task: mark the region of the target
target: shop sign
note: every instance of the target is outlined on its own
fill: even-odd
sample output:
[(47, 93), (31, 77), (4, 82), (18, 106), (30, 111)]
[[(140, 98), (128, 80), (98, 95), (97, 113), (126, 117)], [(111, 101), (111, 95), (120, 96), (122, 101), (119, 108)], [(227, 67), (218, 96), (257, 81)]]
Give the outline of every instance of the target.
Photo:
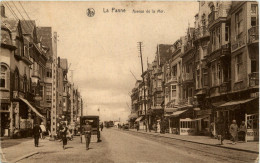
[(38, 95), (37, 94), (34, 98), (35, 101), (42, 101), (42, 97)]
[(246, 134), (247, 138), (247, 141), (254, 141), (259, 139), (259, 131), (255, 129), (247, 129), (247, 136)]

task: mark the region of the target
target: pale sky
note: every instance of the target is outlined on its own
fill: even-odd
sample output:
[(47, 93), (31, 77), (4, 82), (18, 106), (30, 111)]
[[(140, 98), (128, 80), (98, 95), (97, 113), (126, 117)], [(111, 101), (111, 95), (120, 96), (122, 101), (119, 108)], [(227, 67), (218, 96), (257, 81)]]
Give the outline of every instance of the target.
[[(199, 9), (198, 2), (192, 2), (187, 2), (89, 2), (21, 2), (27, 12), (32, 20), (36, 20), (37, 26), (50, 26), (59, 34), (58, 51), (58, 55), (62, 58), (67, 58), (71, 65), (70, 70), (74, 70), (73, 79), (74, 83), (78, 86), (84, 101), (84, 113), (90, 115), (99, 115), (97, 109), (100, 108), (100, 112), (101, 120), (117, 120), (126, 121), (130, 112), (126, 102), (131, 106), (131, 99), (128, 94), (134, 86), (136, 81), (130, 72), (130, 70), (134, 73), (137, 78), (141, 80), (141, 64), (139, 54), (138, 56), (137, 42), (142, 41), (144, 45), (143, 52), (144, 69), (146, 69), (147, 57), (150, 64), (154, 58), (157, 44), (172, 44), (181, 36), (185, 35), (188, 25), (193, 26), (194, 22), (194, 17)], [(88, 8), (93, 8), (96, 14), (92, 17), (88, 17), (86, 13)], [(27, 17), (20, 4), (15, 2), (16, 6), (26, 20)], [(117, 9), (126, 9), (126, 13), (111, 13), (113, 7)], [(20, 19), (22, 19), (12, 2), (8, 2)], [(151, 13), (134, 13), (133, 10), (150, 10)], [(13, 19), (13, 16), (6, 7), (7, 16)], [(152, 9), (156, 12), (159, 8), (163, 13), (152, 13)], [(104, 9), (108, 9), (109, 13), (103, 13)]]

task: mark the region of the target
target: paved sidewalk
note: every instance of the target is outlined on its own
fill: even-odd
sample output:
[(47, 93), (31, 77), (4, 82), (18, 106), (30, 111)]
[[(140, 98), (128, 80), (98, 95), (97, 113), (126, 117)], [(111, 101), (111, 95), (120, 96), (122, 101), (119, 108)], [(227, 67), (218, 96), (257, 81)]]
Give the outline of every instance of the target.
[[(259, 152), (259, 142), (249, 142), (245, 143), (243, 142), (239, 142), (236, 144), (234, 146), (230, 140), (225, 140), (223, 141), (224, 145), (219, 145), (219, 141), (216, 139), (211, 138), (207, 136), (192, 136), (180, 135), (165, 133), (166, 134), (155, 133), (154, 131), (148, 132), (143, 131), (145, 130), (141, 130), (137, 131), (139, 132), (147, 134), (152, 134), (154, 135), (166, 137), (180, 140), (192, 142), (203, 144), (218, 146), (220, 147), (233, 149), (238, 150), (242, 150), (257, 153)], [(133, 132), (137, 132), (135, 129), (130, 129), (129, 131)]]
[[(19, 144), (5, 148), (0, 149), (1, 157), (1, 161), (4, 162), (14, 162), (18, 161), (22, 159), (38, 153), (40, 152), (44, 152), (48, 151), (49, 152), (53, 152), (57, 151), (62, 150), (62, 147), (61, 142), (57, 141), (49, 141), (49, 139), (48, 138), (42, 139), (39, 140), (39, 147), (35, 147), (34, 144), (34, 140), (32, 137), (31, 140), (26, 141), (22, 142)], [(9, 140), (4, 140), (7, 141)]]

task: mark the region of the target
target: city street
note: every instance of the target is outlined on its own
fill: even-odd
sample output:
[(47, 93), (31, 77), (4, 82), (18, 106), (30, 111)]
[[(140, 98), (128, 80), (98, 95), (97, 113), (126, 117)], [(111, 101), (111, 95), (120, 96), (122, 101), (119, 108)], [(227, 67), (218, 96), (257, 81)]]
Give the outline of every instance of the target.
[[(33, 140), (27, 140), (25, 144), (21, 144), (24, 150), (28, 149), (28, 152), (34, 151), (38, 151), (39, 153), (18, 161), (23, 163), (32, 162), (103, 162), (174, 162), (256, 162), (257, 154), (239, 151), (217, 148), (219, 147), (204, 146), (197, 144), (193, 144), (189, 142), (181, 143), (176, 140), (171, 140), (175, 143), (171, 144), (169, 140), (165, 141), (167, 139), (140, 135), (130, 131), (117, 130), (113, 128), (111, 129), (104, 129), (101, 134), (102, 142), (98, 143), (90, 143), (90, 150), (85, 150), (85, 144), (81, 144), (79, 136), (75, 137), (74, 141), (69, 141), (66, 149), (64, 151), (62, 148), (61, 142), (57, 141), (50, 141), (46, 139), (40, 141), (40, 147), (36, 148), (33, 145)], [(18, 144), (16, 149), (18, 148), (19, 144)]]

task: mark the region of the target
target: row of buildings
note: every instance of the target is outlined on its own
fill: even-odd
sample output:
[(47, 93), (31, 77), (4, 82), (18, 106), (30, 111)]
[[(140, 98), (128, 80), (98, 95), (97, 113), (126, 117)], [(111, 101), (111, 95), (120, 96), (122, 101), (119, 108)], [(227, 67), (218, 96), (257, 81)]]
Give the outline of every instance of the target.
[(21, 137), (31, 136), (32, 127), (34, 123), (39, 123), (43, 122), (48, 130), (55, 136), (57, 130), (57, 126), (60, 121), (66, 121), (71, 124), (73, 124), (77, 121), (77, 117), (82, 115), (83, 105), (82, 98), (78, 89), (73, 83), (69, 81), (67, 76), (69, 71), (68, 60), (64, 58), (57, 57), (57, 33), (52, 31), (52, 27), (41, 27), (37, 26), (34, 20), (19, 20), (6, 17), (5, 12), (5, 6), (1, 4), (1, 45), (0, 64), (1, 68), (0, 85), (0, 102), (1, 106), (0, 110), (1, 116), (1, 136), (23, 136)]
[(221, 118), (225, 122), (226, 132), (233, 119), (237, 121), (239, 126), (245, 120), (247, 127), (247, 140), (258, 140), (259, 132), (259, 68), (259, 40), (258, 3), (251, 1), (199, 1), (199, 11), (195, 16), (194, 27), (188, 27), (186, 35), (180, 38), (170, 45), (162, 44), (158, 44), (155, 58), (152, 63), (147, 65), (147, 69), (142, 75), (144, 81), (138, 80), (132, 90), (131, 98), (132, 102), (131, 115), (129, 115), (130, 126), (133, 127), (137, 122), (140, 129), (152, 128), (155, 124), (160, 131), (160, 124), (165, 124), (167, 132), (175, 134), (186, 135), (211, 135), (216, 133), (216, 124)]

